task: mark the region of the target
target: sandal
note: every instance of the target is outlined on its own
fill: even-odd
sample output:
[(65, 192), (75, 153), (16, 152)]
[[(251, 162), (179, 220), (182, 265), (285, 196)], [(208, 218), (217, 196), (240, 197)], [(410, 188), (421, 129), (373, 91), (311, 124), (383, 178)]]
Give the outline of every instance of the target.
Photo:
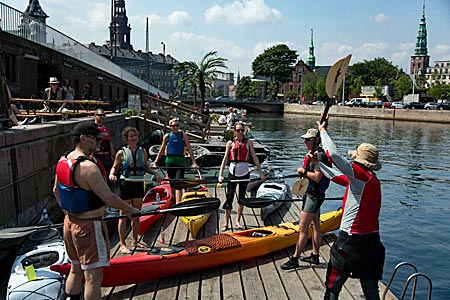
[(239, 223), (236, 223), (236, 229), (244, 229), (244, 226)]
[(120, 252), (125, 255), (127, 254), (131, 254), (131, 253), (130, 249), (127, 248), (129, 247), (123, 246), (121, 247), (120, 248)]
[(223, 226), (221, 229), (221, 231), (227, 231), (229, 229), (228, 226)]

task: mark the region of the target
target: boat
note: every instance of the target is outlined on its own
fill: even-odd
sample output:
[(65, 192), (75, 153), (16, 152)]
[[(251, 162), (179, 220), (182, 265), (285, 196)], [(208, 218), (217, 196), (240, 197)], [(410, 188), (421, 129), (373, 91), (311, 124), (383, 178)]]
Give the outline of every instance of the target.
[[(263, 198), (267, 199), (267, 198), (275, 200), (282, 200), (286, 199), (287, 200), (292, 199), (292, 193), (290, 188), (288, 184), (283, 180), (279, 180), (282, 182), (276, 182), (275, 180), (271, 181), (263, 182), (257, 191), (256, 198)], [(260, 211), (261, 219), (264, 220), (272, 213), (276, 211), (282, 204), (282, 202), (275, 202), (263, 208), (262, 207)]]
[[(104, 268), (102, 286), (118, 286), (144, 282), (160, 278), (222, 265), (264, 255), (295, 245), (298, 239), (298, 222), (288, 222), (277, 225), (251, 229), (230, 233), (223, 233), (197, 240), (186, 241), (170, 246), (156, 247), (146, 253), (140, 253), (111, 259), (110, 266)], [(338, 229), (343, 213), (339, 210), (321, 214), (321, 229), (323, 233)], [(66, 275), (70, 272), (70, 264), (60, 264), (51, 266), (52, 270)], [(310, 228), (309, 233), (310, 238), (312, 232)]]
[[(58, 230), (54, 229), (41, 229), (30, 234), (19, 251), (11, 269), (11, 273), (7, 287), (6, 300), (33, 299), (63, 299), (64, 291), (64, 277), (60, 273), (50, 270), (50, 265), (68, 263), (69, 261), (65, 251), (63, 240)], [(34, 268), (36, 276), (36, 280), (28, 280), (24, 265), (26, 261), (32, 264)], [(44, 208), (42, 218), (39, 225), (52, 224)]]
[[(172, 194), (169, 181), (162, 181), (161, 184), (149, 190), (144, 196), (143, 201), (142, 209), (146, 209), (151, 210), (150, 206), (155, 209), (166, 209), (170, 207), (172, 202)], [(138, 234), (143, 235), (151, 225), (164, 215), (161, 214), (156, 214), (152, 215), (141, 216), (139, 219), (139, 223)], [(159, 194), (160, 199), (161, 200), (157, 201), (157, 194)]]
[[(204, 147), (200, 145), (191, 145), (191, 148), (193, 152), (196, 161), (198, 161), (203, 156), (211, 153), (211, 151)], [(155, 161), (161, 147), (161, 145), (154, 145), (149, 148), (149, 156), (152, 161)], [(164, 166), (165, 164), (165, 155), (164, 153), (158, 162), (159, 167), (160, 166)], [(188, 153), (186, 153), (185, 157), (186, 161), (186, 165), (191, 165), (192, 161)]]
[[(211, 214), (212, 213), (203, 214), (194, 216), (184, 216), (181, 218), (188, 228), (190, 232), (192, 238), (195, 239), (198, 232), (201, 228), (208, 220)], [(197, 191), (191, 191), (183, 193), (182, 197), (181, 202), (189, 201), (195, 199), (204, 198), (208, 198), (212, 195), (206, 190), (199, 190)]]

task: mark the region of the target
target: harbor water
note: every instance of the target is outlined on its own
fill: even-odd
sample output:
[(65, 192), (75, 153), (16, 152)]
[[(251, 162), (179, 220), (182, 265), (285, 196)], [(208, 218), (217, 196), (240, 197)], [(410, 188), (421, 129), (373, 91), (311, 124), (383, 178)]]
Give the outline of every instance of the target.
[[(401, 122), (348, 118), (331, 118), (329, 122), (329, 134), (335, 142), (340, 153), (346, 154), (348, 149), (353, 149), (363, 142), (371, 143), (379, 147), (382, 169), (376, 173), (382, 184), (382, 207), (380, 217), (380, 231), (382, 240), (386, 248), (383, 282), (387, 283), (395, 265), (400, 262), (406, 261), (414, 264), (420, 272), (429, 276), (433, 283), (432, 299), (450, 299), (450, 288), (448, 284), (450, 265), (450, 260), (446, 257), (450, 251), (450, 236), (447, 231), (450, 224), (450, 159), (450, 126), (443, 124)], [(253, 135), (271, 151), (269, 163), (275, 168), (280, 168), (284, 174), (291, 174), (301, 165), (303, 157), (307, 152), (301, 135), (309, 128), (317, 126), (318, 117), (294, 115), (261, 115), (251, 115)], [(400, 269), (391, 289), (399, 297), (407, 277), (414, 272), (411, 268), (405, 267)], [(343, 195), (344, 189), (333, 182), (327, 192), (327, 197), (338, 197)], [(419, 282), (415, 299), (426, 299), (427, 287), (423, 278)], [(342, 204), (338, 201), (326, 201), (322, 207), (322, 212), (335, 209)], [(290, 179), (291, 184), (296, 180)]]

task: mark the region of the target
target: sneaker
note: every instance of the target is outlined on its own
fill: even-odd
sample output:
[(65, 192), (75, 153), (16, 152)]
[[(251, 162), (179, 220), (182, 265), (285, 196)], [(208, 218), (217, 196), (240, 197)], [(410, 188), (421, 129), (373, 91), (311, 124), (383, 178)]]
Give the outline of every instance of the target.
[(41, 112), (46, 112), (50, 111), (46, 108), (44, 108), (39, 111)]
[(21, 126), (27, 124), (28, 118), (23, 119), (25, 120), (19, 121), (18, 122), (18, 126)]
[(285, 270), (294, 269), (298, 267), (299, 267), (298, 257), (291, 257), (288, 262), (287, 262), (282, 265), (281, 264), (281, 269)]
[(34, 118), (28, 122), (28, 124), (32, 124), (36, 122), (37, 120), (36, 116), (35, 118)]
[(311, 255), (304, 257), (300, 257), (300, 260), (304, 262), (306, 262), (308, 263), (317, 265), (320, 264), (319, 257), (319, 255), (317, 255), (311, 254)]
[(63, 113), (68, 113), (70, 110), (66, 108), (64, 108), (60, 111)]

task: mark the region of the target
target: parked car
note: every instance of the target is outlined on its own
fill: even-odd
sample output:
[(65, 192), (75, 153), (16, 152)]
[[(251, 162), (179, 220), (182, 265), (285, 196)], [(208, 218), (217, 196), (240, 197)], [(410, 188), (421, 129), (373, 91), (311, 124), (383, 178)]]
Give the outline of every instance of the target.
[(403, 102), (392, 102), (391, 107), (392, 108), (397, 109), (401, 109), (405, 108), (405, 104), (404, 106)]
[(437, 103), (437, 109), (440, 110), (450, 110), (450, 102), (439, 102), (441, 103)]
[(381, 101), (371, 101), (367, 102), (367, 107), (370, 108), (376, 108), (374, 107), (381, 108), (383, 106), (383, 102)]
[(322, 100), (319, 100), (312, 102), (312, 105), (324, 105), (324, 101)]
[(383, 107), (386, 108), (391, 108), (392, 107), (392, 103), (388, 101), (387, 101), (383, 103)]
[(417, 102), (413, 101), (414, 102), (410, 102), (406, 104), (406, 108), (411, 109), (424, 109), (424, 103), (420, 102)]
[(350, 99), (351, 100), (345, 102), (345, 106), (356, 107), (357, 107), (361, 106), (362, 99), (360, 98), (354, 98)]
[(425, 104), (424, 107), (425, 109), (430, 110), (436, 110), (438, 108), (437, 103), (433, 102), (429, 102)]

